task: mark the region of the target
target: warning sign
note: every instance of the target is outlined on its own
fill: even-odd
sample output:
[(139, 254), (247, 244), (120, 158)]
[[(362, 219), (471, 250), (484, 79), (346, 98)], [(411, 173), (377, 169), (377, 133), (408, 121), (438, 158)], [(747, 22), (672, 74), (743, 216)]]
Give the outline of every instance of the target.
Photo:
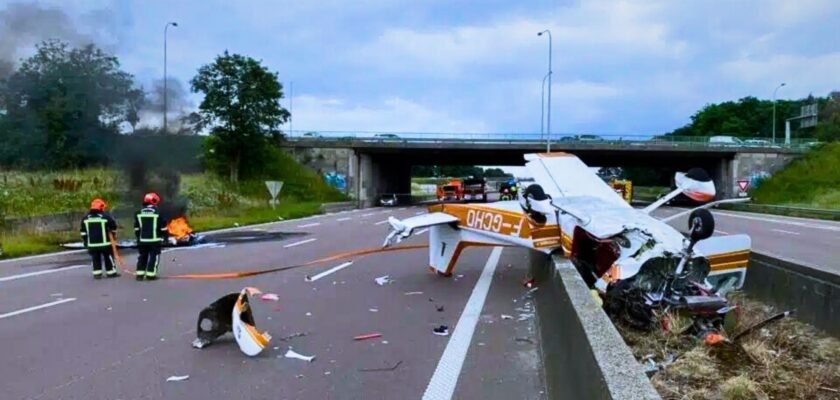
[(739, 180), (738, 179), (737, 184), (740, 190), (739, 192), (739, 196), (746, 196), (748, 187), (749, 187), (749, 181), (747, 180)]

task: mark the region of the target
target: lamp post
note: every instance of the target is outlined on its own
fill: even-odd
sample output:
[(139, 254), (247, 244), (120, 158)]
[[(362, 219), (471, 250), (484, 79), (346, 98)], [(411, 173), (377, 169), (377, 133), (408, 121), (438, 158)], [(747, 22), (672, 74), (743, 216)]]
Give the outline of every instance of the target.
[(550, 152), (551, 138), (551, 97), (552, 89), (551, 85), (552, 65), (552, 36), (550, 30), (547, 29), (543, 31), (538, 33), (538, 36), (541, 36), (545, 33), (547, 33), (549, 38), (549, 48), (548, 71), (548, 86), (547, 117), (547, 127), (546, 131), (547, 135), (547, 152)]
[(164, 85), (164, 91), (163, 95), (164, 99), (163, 128), (164, 134), (168, 134), (167, 123), (168, 101), (167, 69), (167, 34), (169, 26), (177, 27), (179, 25), (175, 22), (169, 22), (165, 25), (164, 32), (164, 75), (163, 79)]
[(786, 83), (782, 83), (774, 89), (773, 96), (773, 110), (772, 133), (772, 142), (775, 146), (776, 130), (776, 94), (778, 90), (782, 87), (786, 86)]
[(546, 80), (549, 76), (549, 74), (546, 74), (543, 79), (542, 81), (541, 92), (541, 126), (540, 135), (541, 133), (540, 139), (544, 138), (543, 137), (544, 131), (544, 124), (545, 120), (544, 116), (544, 112), (545, 106), (544, 108), (545, 98), (545, 86)]

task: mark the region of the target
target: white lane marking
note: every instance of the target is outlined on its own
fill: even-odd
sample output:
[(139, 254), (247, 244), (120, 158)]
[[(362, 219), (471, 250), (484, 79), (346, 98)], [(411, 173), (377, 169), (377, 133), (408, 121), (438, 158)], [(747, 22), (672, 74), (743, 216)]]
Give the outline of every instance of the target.
[(729, 217), (739, 218), (787, 225), (804, 227), (807, 228), (820, 229), (840, 232), (840, 225), (836, 226), (825, 224), (810, 222), (803, 222), (808, 220), (798, 221), (800, 220), (787, 219), (769, 218), (736, 214), (727, 212), (715, 211), (713, 213)]
[(452, 398), (462, 368), (478, 321), (482, 310), (497, 266), (502, 252), (502, 247), (494, 247), (490, 255), (453, 332), (422, 398), (424, 400), (447, 400)]
[(306, 228), (310, 227), (319, 226), (320, 224), (320, 222), (317, 222), (313, 223), (306, 224), (300, 225), (298, 225), (298, 228)]
[(350, 262), (346, 262), (332, 268), (316, 275), (308, 279), (309, 282), (313, 282), (326, 276), (345, 268), (348, 267), (354, 263), (351, 260)]
[(376, 213), (365, 213), (367, 214), (362, 214), (361, 217), (368, 217), (373, 215)]
[(2, 319), (26, 313), (38, 310), (69, 302), (75, 301), (77, 298), (68, 298), (39, 305), (3, 314), (0, 314), (0, 319)]
[(311, 238), (309, 239), (304, 240), (297, 242), (291, 243), (283, 246), (284, 248), (288, 248), (293, 247), (312, 242), (317, 240), (317, 238)]
[(420, 212), (415, 212), (415, 215), (421, 215), (427, 213), (424, 211), (418, 211)]
[(789, 231), (785, 230), (777, 229), (771, 229), (772, 231), (785, 234), (794, 235), (800, 235), (800, 233), (798, 232)]
[(403, 211), (407, 209), (406, 207), (403, 207), (398, 209), (401, 211)]
[(715, 229), (714, 232), (724, 235), (729, 235), (729, 233), (721, 230)]
[(414, 235), (420, 235), (425, 233), (428, 232), (429, 228), (425, 228), (420, 230)]
[(380, 225), (388, 222), (388, 220), (385, 220), (377, 222), (376, 221), (375, 225)]
[(338, 218), (337, 221), (345, 221), (353, 219), (349, 217), (345, 217), (343, 218)]
[(0, 277), (0, 282), (10, 281), (20, 279), (36, 276), (66, 271), (80, 268), (91, 267), (90, 265), (74, 265), (70, 266), (61, 268), (45, 270), (3, 277)]

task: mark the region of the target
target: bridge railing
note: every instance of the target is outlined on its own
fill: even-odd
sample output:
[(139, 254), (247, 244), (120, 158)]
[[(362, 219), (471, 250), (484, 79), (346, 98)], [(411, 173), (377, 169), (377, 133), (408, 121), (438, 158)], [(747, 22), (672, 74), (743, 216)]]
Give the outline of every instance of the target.
[[(547, 139), (546, 135), (535, 133), (478, 133), (390, 132), (330, 131), (287, 131), (287, 139), (294, 141), (366, 142), (373, 143), (440, 143), (535, 144), (545, 143)], [(587, 135), (556, 133), (551, 136), (552, 144), (561, 146), (568, 145), (579, 147), (589, 146), (602, 147), (654, 146), (665, 147), (744, 148), (782, 149), (795, 149), (804, 150), (818, 144), (812, 139), (794, 139), (788, 144), (778, 140), (774, 143), (769, 140), (757, 138), (726, 142), (710, 141), (711, 137), (697, 136)]]

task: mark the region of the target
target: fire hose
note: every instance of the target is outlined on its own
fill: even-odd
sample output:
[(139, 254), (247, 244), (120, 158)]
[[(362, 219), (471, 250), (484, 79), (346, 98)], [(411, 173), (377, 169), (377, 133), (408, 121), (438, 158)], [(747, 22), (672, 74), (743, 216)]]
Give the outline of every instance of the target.
[[(378, 247), (338, 253), (325, 257), (299, 264), (247, 271), (239, 271), (215, 273), (191, 273), (166, 276), (161, 276), (162, 279), (197, 279), (206, 280), (237, 279), (282, 271), (306, 267), (326, 262), (353, 257), (360, 257), (380, 253), (427, 248), (429, 246), (424, 244), (422, 245), (407, 245), (383, 248)], [(133, 271), (122, 269), (127, 274), (134, 275)]]

